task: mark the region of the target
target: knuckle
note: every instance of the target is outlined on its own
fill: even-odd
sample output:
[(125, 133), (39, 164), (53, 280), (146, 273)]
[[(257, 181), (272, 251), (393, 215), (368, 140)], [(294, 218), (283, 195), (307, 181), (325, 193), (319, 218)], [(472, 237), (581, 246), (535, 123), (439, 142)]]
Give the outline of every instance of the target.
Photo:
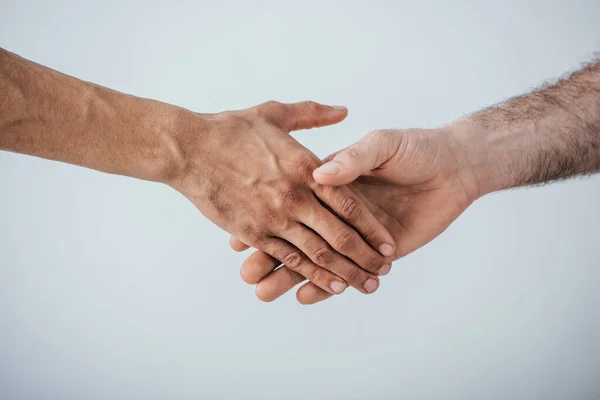
[(348, 157), (352, 160), (358, 160), (360, 155), (359, 152), (356, 148), (349, 148), (346, 153)]
[(345, 252), (353, 248), (354, 248), (356, 241), (355, 236), (352, 232), (346, 231), (338, 236), (335, 240), (335, 248), (340, 251)]
[(263, 103), (254, 108), (257, 116), (265, 120), (270, 120), (270, 116), (275, 113), (277, 114), (281, 112), (282, 104), (278, 102), (273, 100), (268, 101)]
[(287, 218), (278, 218), (272, 222), (272, 226), (276, 228), (275, 231), (280, 233), (285, 232), (287, 232), (293, 229), (293, 228), (296, 224), (296, 222)]
[(289, 268), (293, 270), (296, 270), (301, 266), (303, 258), (301, 254), (297, 251), (290, 251), (283, 256), (281, 261)]
[(316, 264), (323, 266), (329, 265), (333, 262), (334, 256), (332, 252), (327, 248), (323, 247), (316, 250), (313, 255), (314, 260)]
[(280, 206), (276, 200), (270, 207), (265, 207), (264, 211), (262, 211), (261, 215), (262, 219), (265, 223), (265, 225), (271, 226), (277, 226), (279, 222), (283, 219)]
[(323, 283), (327, 281), (328, 279), (328, 274), (324, 269), (316, 267), (317, 268), (313, 268), (310, 272), (310, 281), (311, 281), (315, 283)]
[(359, 268), (355, 266), (348, 271), (347, 276), (346, 278), (347, 282), (352, 283), (355, 285), (363, 280), (362, 278), (363, 274)]
[(270, 100), (265, 102), (260, 105), (263, 109), (271, 109), (279, 106), (282, 104), (279, 102), (274, 100)]
[(241, 237), (249, 243), (254, 244), (258, 244), (263, 240), (265, 236), (263, 232), (259, 229), (254, 226), (250, 225), (246, 225), (242, 228), (241, 233), (242, 233)]
[(367, 242), (374, 242), (378, 235), (378, 230), (370, 226), (361, 231), (361, 234)]
[(219, 125), (221, 129), (229, 131), (229, 130), (238, 129), (240, 125), (245, 126), (250, 126), (251, 124), (247, 119), (233, 113), (226, 112), (219, 114), (215, 117), (215, 122)]
[(376, 273), (380, 269), (383, 264), (383, 260), (377, 257), (372, 257), (367, 261), (366, 265), (363, 266), (364, 269), (372, 273)]
[(353, 197), (345, 196), (342, 200), (340, 211), (342, 217), (346, 219), (354, 220), (358, 218), (360, 213), (358, 202)]
[(312, 111), (317, 112), (319, 109), (320, 105), (317, 103), (313, 101), (304, 101), (303, 103), (306, 107)]
[(285, 209), (290, 206), (294, 206), (299, 204), (303, 202), (303, 198), (304, 196), (302, 192), (299, 187), (289, 186), (290, 187), (283, 188), (279, 191), (277, 195), (278, 199), (278, 205), (280, 209)]
[(312, 177), (312, 172), (315, 167), (316, 169), (317, 163), (308, 156), (304, 154), (300, 154), (290, 158), (290, 164), (291, 170), (294, 175), (299, 176), (305, 178)]

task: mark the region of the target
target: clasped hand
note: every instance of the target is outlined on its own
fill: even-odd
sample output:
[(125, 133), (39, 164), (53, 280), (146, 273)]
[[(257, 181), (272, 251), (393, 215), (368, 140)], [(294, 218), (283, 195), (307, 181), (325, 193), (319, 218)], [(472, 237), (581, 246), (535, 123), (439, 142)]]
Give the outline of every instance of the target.
[[(359, 142), (326, 158), (324, 164), (312, 173), (316, 182), (331, 187), (346, 185), (367, 206), (375, 217), (394, 238), (395, 254), (391, 257), (395, 260), (408, 254), (429, 242), (441, 233), (477, 198), (481, 196), (473, 170), (464, 153), (465, 143), (458, 127), (451, 125), (440, 129), (386, 130), (372, 132)], [(304, 280), (303, 276), (297, 273), (281, 260), (259, 250), (249, 256), (242, 266), (242, 277), (247, 283), (256, 284), (256, 294), (262, 301), (272, 301)], [(297, 298), (300, 303), (311, 304), (327, 299), (332, 295), (309, 282), (300, 287), (297, 292)], [(242, 251), (248, 248), (244, 241), (231, 237), (230, 244), (235, 251)], [(379, 271), (379, 275), (386, 275), (390, 269), (386, 268)]]
[(392, 257), (396, 252), (394, 239), (374, 213), (372, 204), (353, 188), (346, 186), (327, 186), (317, 183), (311, 172), (320, 165), (321, 161), (289, 135), (290, 131), (305, 129), (337, 123), (346, 117), (348, 111), (342, 107), (330, 107), (311, 102), (284, 104), (269, 102), (246, 110), (225, 112), (217, 114), (195, 114), (184, 110), (175, 118), (177, 124), (172, 145), (178, 155), (178, 169), (167, 182), (185, 196), (210, 220), (245, 243), (262, 251), (264, 255), (285, 264), (286, 270), (312, 282), (321, 292), (330, 295), (342, 293), (349, 285), (366, 294), (374, 292), (379, 286), (378, 272), (389, 270)]

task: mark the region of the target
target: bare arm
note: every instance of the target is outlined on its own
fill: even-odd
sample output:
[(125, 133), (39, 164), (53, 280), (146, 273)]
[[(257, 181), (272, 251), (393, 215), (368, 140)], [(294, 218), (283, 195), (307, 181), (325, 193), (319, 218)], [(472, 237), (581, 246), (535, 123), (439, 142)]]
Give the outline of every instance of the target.
[(327, 188), (317, 184), (310, 173), (321, 161), (289, 135), (290, 131), (328, 125), (342, 121), (347, 115), (346, 108), (326, 106), (311, 102), (288, 104), (269, 102), (249, 109), (212, 114), (199, 114), (174, 106), (121, 93), (70, 77), (0, 49), (0, 149), (71, 163), (107, 172), (165, 183), (182, 193), (209, 219), (225, 230), (280, 260), (331, 294), (341, 293), (350, 284), (366, 294), (375, 291), (379, 283), (376, 273), (389, 262), (394, 251), (392, 238), (360, 199), (348, 188)]
[(169, 136), (168, 131), (177, 114), (177, 108), (154, 101), (122, 94), (63, 74), (27, 60), (0, 48), (0, 149), (71, 163), (111, 173), (126, 175), (148, 180), (165, 181), (176, 175), (183, 161), (173, 138)]
[[(360, 141), (326, 159), (327, 163), (315, 171), (314, 176), (319, 183), (329, 185), (353, 184), (359, 193), (376, 205), (381, 219), (396, 241), (396, 258), (402, 257), (424, 245), (441, 233), (476, 199), (491, 192), (513, 187), (539, 184), (579, 175), (600, 172), (600, 63), (594, 63), (555, 83), (489, 108), (438, 129), (382, 130), (371, 132)], [(244, 279), (250, 283), (257, 283), (257, 295), (264, 300), (273, 300), (303, 280), (300, 276), (287, 271), (262, 252), (256, 251), (243, 264)], [(331, 296), (310, 283), (298, 288), (297, 297), (301, 303), (311, 304)], [(234, 250), (245, 248), (234, 238), (231, 242)]]
[(454, 124), (453, 130), (462, 143), (461, 147), (472, 165), (480, 195), (505, 188), (543, 183), (575, 176), (600, 172), (600, 61), (588, 65), (568, 77), (529, 93), (473, 114), (463, 121)]

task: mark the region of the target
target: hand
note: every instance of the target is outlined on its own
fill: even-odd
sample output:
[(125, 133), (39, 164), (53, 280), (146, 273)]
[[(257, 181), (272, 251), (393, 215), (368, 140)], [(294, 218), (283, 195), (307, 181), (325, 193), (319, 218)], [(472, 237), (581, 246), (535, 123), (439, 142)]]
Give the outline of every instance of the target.
[[(355, 144), (325, 159), (326, 163), (314, 171), (314, 179), (321, 184), (337, 186), (351, 182), (356, 195), (369, 202), (376, 217), (394, 237), (396, 248), (395, 259), (406, 255), (427, 243), (444, 231), (478, 196), (477, 185), (471, 168), (466, 160), (451, 126), (437, 130), (389, 130), (372, 132)], [(242, 266), (242, 276), (248, 283), (257, 283), (256, 294), (261, 300), (272, 301), (305, 279), (285, 266), (278, 268), (281, 263), (258, 250), (249, 257)], [(326, 299), (331, 295), (308, 282), (297, 290), (297, 298), (300, 303), (310, 304)], [(231, 241), (232, 248), (239, 251), (247, 248), (233, 237)], [(379, 272), (385, 275), (390, 270)]]
[(348, 111), (342, 107), (329, 107), (310, 102), (288, 105), (271, 102), (247, 110), (201, 115), (165, 103), (124, 94), (67, 76), (0, 49), (0, 88), (3, 95), (3, 105), (0, 109), (0, 149), (71, 163), (105, 172), (166, 183), (190, 199), (202, 213), (222, 228), (279, 259), (329, 293), (341, 293), (349, 283), (367, 294), (376, 290), (379, 283), (377, 277), (366, 271), (376, 272), (389, 262), (382, 256), (394, 254), (393, 239), (349, 188), (323, 187), (314, 181), (310, 172), (321, 163), (315, 156), (288, 135), (290, 131), (338, 123), (346, 117)]
[(316, 183), (311, 172), (321, 164), (320, 160), (289, 135), (290, 131), (338, 123), (346, 117), (347, 109), (340, 107), (329, 107), (311, 102), (286, 105), (274, 102), (269, 102), (246, 110), (226, 112), (212, 115), (199, 115), (185, 112), (180, 116), (175, 141), (182, 160), (179, 172), (170, 184), (192, 201), (202, 213), (219, 226), (247, 243), (284, 262), (291, 271), (310, 280), (326, 294), (342, 293), (348, 284), (367, 294), (377, 290), (379, 282), (375, 273), (392, 261), (383, 257), (394, 255), (393, 239), (360, 199), (347, 187), (325, 187)]

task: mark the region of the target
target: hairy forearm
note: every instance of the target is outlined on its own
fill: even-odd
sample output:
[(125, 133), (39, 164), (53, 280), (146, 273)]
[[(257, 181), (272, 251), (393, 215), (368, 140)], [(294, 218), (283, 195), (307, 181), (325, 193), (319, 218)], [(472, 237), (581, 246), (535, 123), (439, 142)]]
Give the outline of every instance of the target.
[(110, 173), (126, 175), (149, 180), (166, 181), (177, 165), (177, 152), (174, 148), (171, 131), (174, 116), (178, 114), (176, 107), (154, 101), (127, 95), (68, 76), (27, 60), (0, 48), (0, 150), (6, 150), (79, 165)]
[(455, 131), (466, 150), (465, 154), (473, 168), (476, 179), (479, 195), (512, 187), (539, 184), (574, 176), (600, 172), (600, 62), (596, 62), (555, 83), (476, 113), (454, 124)]

